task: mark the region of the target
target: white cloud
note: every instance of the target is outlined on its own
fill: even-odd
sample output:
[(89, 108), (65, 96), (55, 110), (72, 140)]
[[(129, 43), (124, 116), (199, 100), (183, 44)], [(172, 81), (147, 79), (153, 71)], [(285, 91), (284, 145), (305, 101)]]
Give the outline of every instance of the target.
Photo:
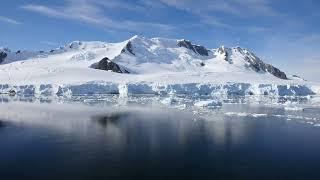
[(84, 22), (89, 24), (93, 24), (104, 28), (108, 30), (125, 30), (133, 32), (141, 31), (147, 29), (153, 29), (155, 28), (164, 31), (172, 30), (176, 27), (166, 24), (128, 20), (124, 21), (116, 20), (104, 14), (104, 8), (123, 8), (129, 10), (137, 10), (135, 7), (131, 7), (127, 4), (111, 0), (109, 4), (109, 2), (93, 0), (67, 0), (63, 6), (55, 7), (43, 6), (45, 5), (31, 4), (25, 5), (21, 7), (22, 9), (33, 12), (45, 15), (49, 17), (64, 19), (68, 20)]
[(147, 4), (158, 5), (158, 7), (162, 7), (164, 5), (188, 12), (193, 14), (199, 17), (200, 21), (204, 24), (210, 25), (221, 28), (237, 28), (225, 19), (218, 18), (226, 14), (236, 18), (241, 18), (245, 19), (255, 17), (278, 17), (282, 15), (282, 13), (278, 12), (272, 7), (271, 2), (275, 2), (277, 1), (263, 0), (195, 0), (159, 0), (163, 4), (157, 3), (153, 3), (156, 1), (148, 0), (142, 0)]
[(253, 16), (251, 15), (260, 16), (275, 16), (281, 14), (274, 10), (270, 4), (270, 0), (210, 0), (212, 1), (204, 0), (196, 0), (198, 1), (190, 0), (161, 0), (161, 2), (169, 6), (175, 7), (175, 8), (188, 11), (193, 12), (198, 14), (201, 13), (220, 12), (233, 15), (240, 16)]
[(139, 2), (145, 6), (155, 8), (164, 8), (166, 7), (165, 4), (164, 5), (161, 1), (153, 0), (140, 0)]
[(216, 17), (205, 15), (201, 14), (203, 15), (199, 15), (201, 19), (200, 21), (204, 24), (211, 25), (217, 27), (229, 29), (232, 28), (232, 25), (230, 25), (221, 21), (221, 20)]
[(22, 23), (18, 21), (7, 17), (1, 16), (0, 17), (0, 21), (6, 23), (16, 25), (18, 25)]
[[(143, 12), (145, 10), (144, 7), (136, 4), (132, 4), (124, 2), (120, 0), (109, 0), (105, 1), (101, 0), (88, 0), (99, 5), (101, 5), (106, 8), (113, 9), (118, 9), (130, 11), (137, 12)], [(74, 0), (76, 1), (78, 0)]]

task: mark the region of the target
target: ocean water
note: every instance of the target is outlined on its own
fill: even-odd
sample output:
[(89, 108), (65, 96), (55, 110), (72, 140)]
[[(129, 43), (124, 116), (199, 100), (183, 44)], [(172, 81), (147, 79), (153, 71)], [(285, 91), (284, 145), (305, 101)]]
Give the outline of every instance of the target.
[(125, 99), (114, 96), (101, 97), (43, 98), (16, 98), (2, 97), (0, 105), (0, 178), (5, 180), (20, 179), (149, 179), (320, 179), (320, 131), (319, 122), (320, 108), (302, 100), (295, 103), (283, 103), (291, 106), (283, 106), (278, 103), (242, 103), (246, 100), (235, 100), (225, 101), (221, 107), (203, 108), (189, 106), (190, 102), (186, 99), (170, 101), (170, 105), (162, 103), (162, 99), (151, 97)]

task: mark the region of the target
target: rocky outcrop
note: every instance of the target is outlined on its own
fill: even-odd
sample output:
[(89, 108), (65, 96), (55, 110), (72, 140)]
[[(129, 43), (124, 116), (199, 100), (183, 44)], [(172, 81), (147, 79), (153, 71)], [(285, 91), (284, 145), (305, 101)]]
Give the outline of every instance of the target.
[(209, 56), (209, 50), (208, 50), (204, 47), (202, 46), (194, 45), (194, 48), (197, 53), (203, 56)]
[(3, 52), (0, 52), (0, 63), (2, 63), (5, 59), (7, 57), (7, 53)]
[(303, 81), (307, 81), (307, 80), (297, 75), (291, 75), (291, 77), (289, 78), (293, 79), (297, 79)]
[(194, 52), (202, 56), (209, 56), (209, 49), (208, 51), (205, 47), (197, 45), (193, 45), (190, 41), (185, 40), (181, 40), (180, 42), (179, 40), (177, 45), (180, 47), (183, 47), (193, 51)]
[(79, 48), (82, 44), (83, 43), (79, 41), (75, 41), (71, 43), (68, 45), (68, 48), (73, 49), (79, 49)]
[(130, 72), (123, 68), (122, 68), (117, 64), (110, 60), (106, 57), (107, 58), (104, 58), (100, 61), (99, 62), (94, 64), (91, 66), (92, 68), (101, 70), (110, 71), (118, 73), (128, 73)]
[(244, 59), (248, 64), (250, 68), (257, 72), (267, 72), (281, 79), (288, 80), (288, 78), (286, 74), (277, 68), (269, 64), (265, 63), (253, 53), (238, 47), (235, 49), (237, 50), (244, 55)]
[(177, 45), (180, 47), (184, 47), (195, 52), (195, 51), (191, 42), (186, 40), (182, 40), (177, 42), (179, 43)]
[(269, 64), (266, 64), (266, 68), (267, 72), (270, 72), (268, 73), (272, 74), (277, 77), (281, 79), (289, 80), (288, 79), (288, 78), (286, 74), (277, 68)]
[(218, 48), (217, 51), (219, 54), (223, 56), (224, 60), (229, 62), (230, 63), (231, 63), (227, 49), (223, 46), (222, 46)]
[(8, 55), (8, 53), (12, 52), (7, 48), (0, 48), (0, 63), (2, 63)]
[(131, 54), (134, 55), (136, 54), (133, 52), (132, 43), (129, 41), (126, 45), (122, 50), (121, 52), (123, 53), (127, 51)]

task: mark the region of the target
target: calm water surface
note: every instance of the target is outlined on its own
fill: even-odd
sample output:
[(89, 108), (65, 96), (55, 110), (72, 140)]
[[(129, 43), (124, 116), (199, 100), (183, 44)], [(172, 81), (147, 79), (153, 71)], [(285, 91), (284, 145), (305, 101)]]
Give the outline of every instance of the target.
[[(229, 116), (221, 114), (198, 117), (192, 112), (165, 108), (158, 108), (147, 106), (117, 106), (109, 105), (91, 106), (82, 104), (13, 102), (0, 104), (0, 179), (6, 180), (19, 179), (144, 179), (267, 179), (320, 179), (320, 128), (293, 120), (289, 121), (283, 116), (263, 116), (259, 117), (245, 116)], [(275, 114), (281, 114), (278, 109), (270, 108), (258, 108), (260, 113)], [(303, 112), (317, 117), (318, 108)], [(233, 111), (243, 107), (234, 107)], [(245, 108), (249, 111), (255, 108)]]

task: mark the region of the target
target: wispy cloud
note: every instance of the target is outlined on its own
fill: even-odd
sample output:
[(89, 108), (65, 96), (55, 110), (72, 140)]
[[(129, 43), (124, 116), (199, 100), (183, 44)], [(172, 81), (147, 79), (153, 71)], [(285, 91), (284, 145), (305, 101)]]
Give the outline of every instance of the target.
[(0, 22), (2, 22), (10, 24), (17, 25), (22, 24), (22, 23), (18, 21), (4, 16), (0, 16)]
[(254, 15), (259, 16), (273, 16), (280, 15), (280, 13), (274, 10), (274, 9), (271, 5), (270, 0), (210, 0), (212, 1), (204, 0), (196, 0), (198, 1), (190, 0), (159, 0), (168, 6), (176, 7), (175, 8), (192, 12), (202, 13), (217, 12), (239, 16), (250, 16)]
[(213, 16), (203, 14), (199, 14), (201, 15), (197, 15), (201, 18), (200, 22), (207, 25), (211, 25), (217, 27), (229, 29), (232, 28), (232, 25), (225, 23), (218, 18)]
[(111, 17), (107, 16), (104, 12), (105, 8), (122, 8), (128, 10), (136, 11), (143, 7), (137, 6), (130, 7), (127, 3), (120, 3), (120, 1), (115, 1), (111, 0), (106, 3), (105, 1), (91, 0), (66, 0), (64, 6), (52, 7), (36, 4), (28, 4), (21, 7), (22, 9), (33, 12), (41, 14), (50, 17), (83, 22), (90, 24), (97, 25), (109, 30), (125, 30), (133, 32), (139, 31), (147, 29), (157, 29), (165, 31), (171, 30), (175, 28), (173, 25), (159, 23), (138, 21), (130, 20), (120, 21), (122, 20), (116, 20)]
[(221, 28), (233, 28), (232, 23), (228, 23), (226, 20), (222, 20), (218, 16), (224, 15), (228, 15), (231, 17), (240, 18), (265, 17), (277, 17), (283, 15), (276, 11), (271, 4), (272, 1), (268, 0), (210, 0), (212, 1), (204, 0), (196, 0), (198, 1), (190, 0), (160, 0), (161, 4), (159, 3), (152, 3), (151, 4), (152, 0), (142, 0), (147, 4), (158, 5), (159, 7), (165, 5), (168, 7), (172, 7), (181, 10), (191, 13), (199, 17), (200, 21), (204, 24), (210, 25)]
[(100, 0), (64, 0), (65, 4), (62, 6), (47, 6), (39, 4), (29, 4), (22, 6), (22, 9), (56, 18), (78, 21), (101, 26), (109, 30), (119, 30), (138, 31), (145, 30), (145, 28), (156, 28), (159, 30), (166, 31), (174, 29), (175, 25), (164, 24), (155, 22), (149, 22), (133, 20), (128, 19), (128, 20), (121, 21), (111, 16), (107, 16), (105, 12), (109, 12), (116, 9), (133, 13), (142, 13), (147, 10), (153, 9), (174, 8), (188, 12), (199, 18), (199, 22), (203, 24), (225, 29), (230, 29), (234, 28), (233, 22), (229, 22), (224, 18), (220, 17), (226, 14), (236, 17), (248, 18), (260, 16), (265, 16), (272, 17), (280, 15), (280, 13), (274, 10), (270, 3), (275, 0), (214, 0), (210, 1), (206, 0), (161, 0), (157, 1), (153, 0), (140, 0), (135, 3), (122, 0), (110, 0), (106, 1)]
[(160, 1), (150, 0), (140, 0), (139, 2), (145, 6), (155, 8), (159, 8), (163, 9), (161, 8), (166, 8), (166, 5)]

